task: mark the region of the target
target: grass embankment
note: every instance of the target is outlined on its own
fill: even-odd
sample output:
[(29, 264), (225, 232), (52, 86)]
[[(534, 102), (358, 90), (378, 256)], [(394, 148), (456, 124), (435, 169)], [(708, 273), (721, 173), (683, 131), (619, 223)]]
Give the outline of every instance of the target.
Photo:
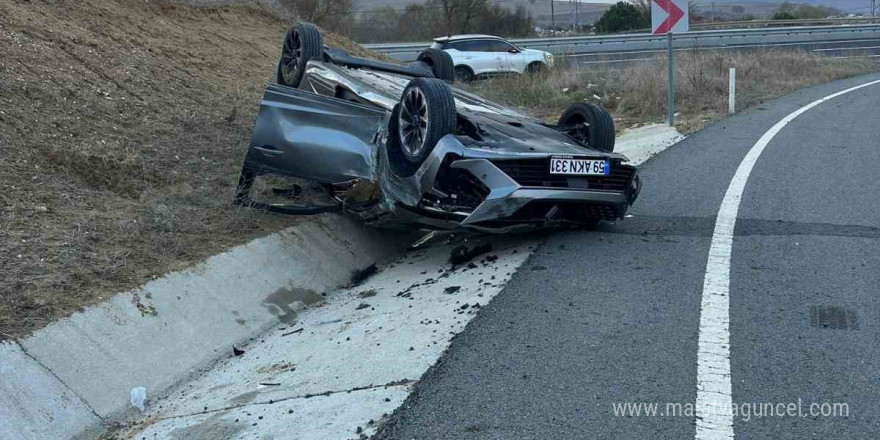
[[(738, 111), (804, 87), (868, 73), (880, 71), (880, 61), (864, 58), (838, 59), (818, 56), (802, 51), (767, 50), (750, 52), (694, 51), (678, 54), (676, 61), (677, 74), (676, 109), (680, 114), (679, 130), (691, 132), (727, 114), (729, 68), (737, 68), (737, 99)], [(493, 100), (519, 108), (532, 115), (554, 122), (565, 106), (572, 102), (596, 102), (608, 108), (622, 124), (649, 121), (664, 122), (668, 111), (668, 61), (663, 57), (625, 66), (567, 68), (558, 67), (538, 76), (523, 76), (473, 83), (471, 90)], [(557, 60), (562, 65), (566, 60)]]
[[(291, 218), (232, 208), (232, 196), (263, 88), (273, 77), (287, 23), (268, 12), (254, 7), (191, 8), (160, 1), (124, 0), (13, 0), (0, 2), (0, 242), (0, 340), (20, 336), (117, 292), (205, 258), (226, 248), (290, 224)], [(325, 41), (365, 55), (361, 47), (329, 34)]]

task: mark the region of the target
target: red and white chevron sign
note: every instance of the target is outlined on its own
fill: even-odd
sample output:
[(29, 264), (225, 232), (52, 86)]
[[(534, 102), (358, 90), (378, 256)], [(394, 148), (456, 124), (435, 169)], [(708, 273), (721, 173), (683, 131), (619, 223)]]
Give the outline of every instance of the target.
[(688, 0), (652, 0), (651, 4), (652, 20), (652, 34), (657, 35), (666, 34), (670, 32), (676, 33), (687, 32), (689, 23), (688, 8)]

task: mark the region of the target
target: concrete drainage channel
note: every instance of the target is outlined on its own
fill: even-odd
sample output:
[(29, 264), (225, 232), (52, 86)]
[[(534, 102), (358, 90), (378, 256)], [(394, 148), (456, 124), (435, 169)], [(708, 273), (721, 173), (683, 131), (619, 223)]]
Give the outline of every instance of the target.
[[(34, 439), (111, 437), (121, 439), (254, 438), (348, 439), (369, 436), (406, 399), (413, 384), (437, 361), (452, 339), (498, 293), (541, 241), (535, 236), (486, 237), (455, 244), (438, 243), (399, 255), (414, 237), (398, 237), (331, 216), (257, 240), (210, 259), (192, 270), (168, 275), (55, 324), (22, 341), (0, 345), (0, 438)], [(618, 140), (618, 150), (638, 164), (683, 138), (670, 127), (651, 126), (630, 130)], [(452, 248), (462, 244), (470, 248), (487, 243), (492, 247), (469, 261), (455, 265), (448, 262)], [(337, 289), (350, 280), (351, 272), (385, 260), (376, 273), (357, 286)], [(147, 410), (141, 415), (129, 402), (129, 390), (140, 385), (148, 388)]]
[(92, 438), (104, 431), (104, 425), (134, 415), (129, 396), (130, 389), (143, 386), (152, 397), (186, 380), (196, 370), (204, 368), (231, 351), (233, 344), (242, 344), (274, 327), (278, 323), (295, 319), (296, 307), (349, 282), (353, 271), (393, 257), (412, 241), (412, 237), (395, 237), (333, 215), (304, 222), (294, 227), (256, 240), (209, 259), (189, 270), (169, 274), (131, 291), (115, 295), (109, 301), (62, 320), (17, 343), (0, 343), (0, 439), (41, 439)]

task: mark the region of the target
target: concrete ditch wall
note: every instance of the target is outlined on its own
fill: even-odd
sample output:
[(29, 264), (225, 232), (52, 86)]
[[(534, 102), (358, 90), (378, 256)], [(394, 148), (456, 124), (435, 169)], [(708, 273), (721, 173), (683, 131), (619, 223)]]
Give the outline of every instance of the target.
[(295, 323), (296, 310), (321, 299), (321, 294), (348, 283), (353, 272), (399, 253), (413, 236), (369, 229), (360, 224), (337, 216), (325, 216), (256, 240), (213, 257), (188, 270), (172, 273), (127, 292), (119, 293), (106, 302), (55, 323), (24, 340), (0, 344), (0, 439), (35, 439), (92, 438), (104, 430), (103, 426), (134, 411), (128, 394), (133, 387), (146, 386), (148, 396), (156, 396), (222, 357), (232, 356), (232, 344), (244, 343), (280, 322)]

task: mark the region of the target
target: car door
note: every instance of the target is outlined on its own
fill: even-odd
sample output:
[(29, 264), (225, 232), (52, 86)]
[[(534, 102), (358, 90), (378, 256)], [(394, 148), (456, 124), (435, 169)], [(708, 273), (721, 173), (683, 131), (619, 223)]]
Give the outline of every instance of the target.
[(514, 45), (502, 40), (494, 40), (491, 44), (492, 51), (501, 55), (502, 64), (504, 68), (504, 72), (513, 73), (522, 73), (525, 69), (527, 64), (524, 56)]
[(502, 72), (503, 55), (493, 51), (492, 46), (492, 40), (484, 39), (473, 39), (459, 42), (465, 61), (463, 64), (467, 64), (473, 70), (475, 75), (486, 74), (490, 74)]
[(324, 183), (337, 183), (359, 178), (371, 178), (373, 174), (374, 144), (380, 131), (387, 127), (388, 116), (386, 110), (328, 96), (324, 96), (302, 90), (276, 85), (269, 85), (265, 92), (254, 129), (252, 141), (245, 160), (244, 171), (259, 174), (271, 173), (302, 178)]

